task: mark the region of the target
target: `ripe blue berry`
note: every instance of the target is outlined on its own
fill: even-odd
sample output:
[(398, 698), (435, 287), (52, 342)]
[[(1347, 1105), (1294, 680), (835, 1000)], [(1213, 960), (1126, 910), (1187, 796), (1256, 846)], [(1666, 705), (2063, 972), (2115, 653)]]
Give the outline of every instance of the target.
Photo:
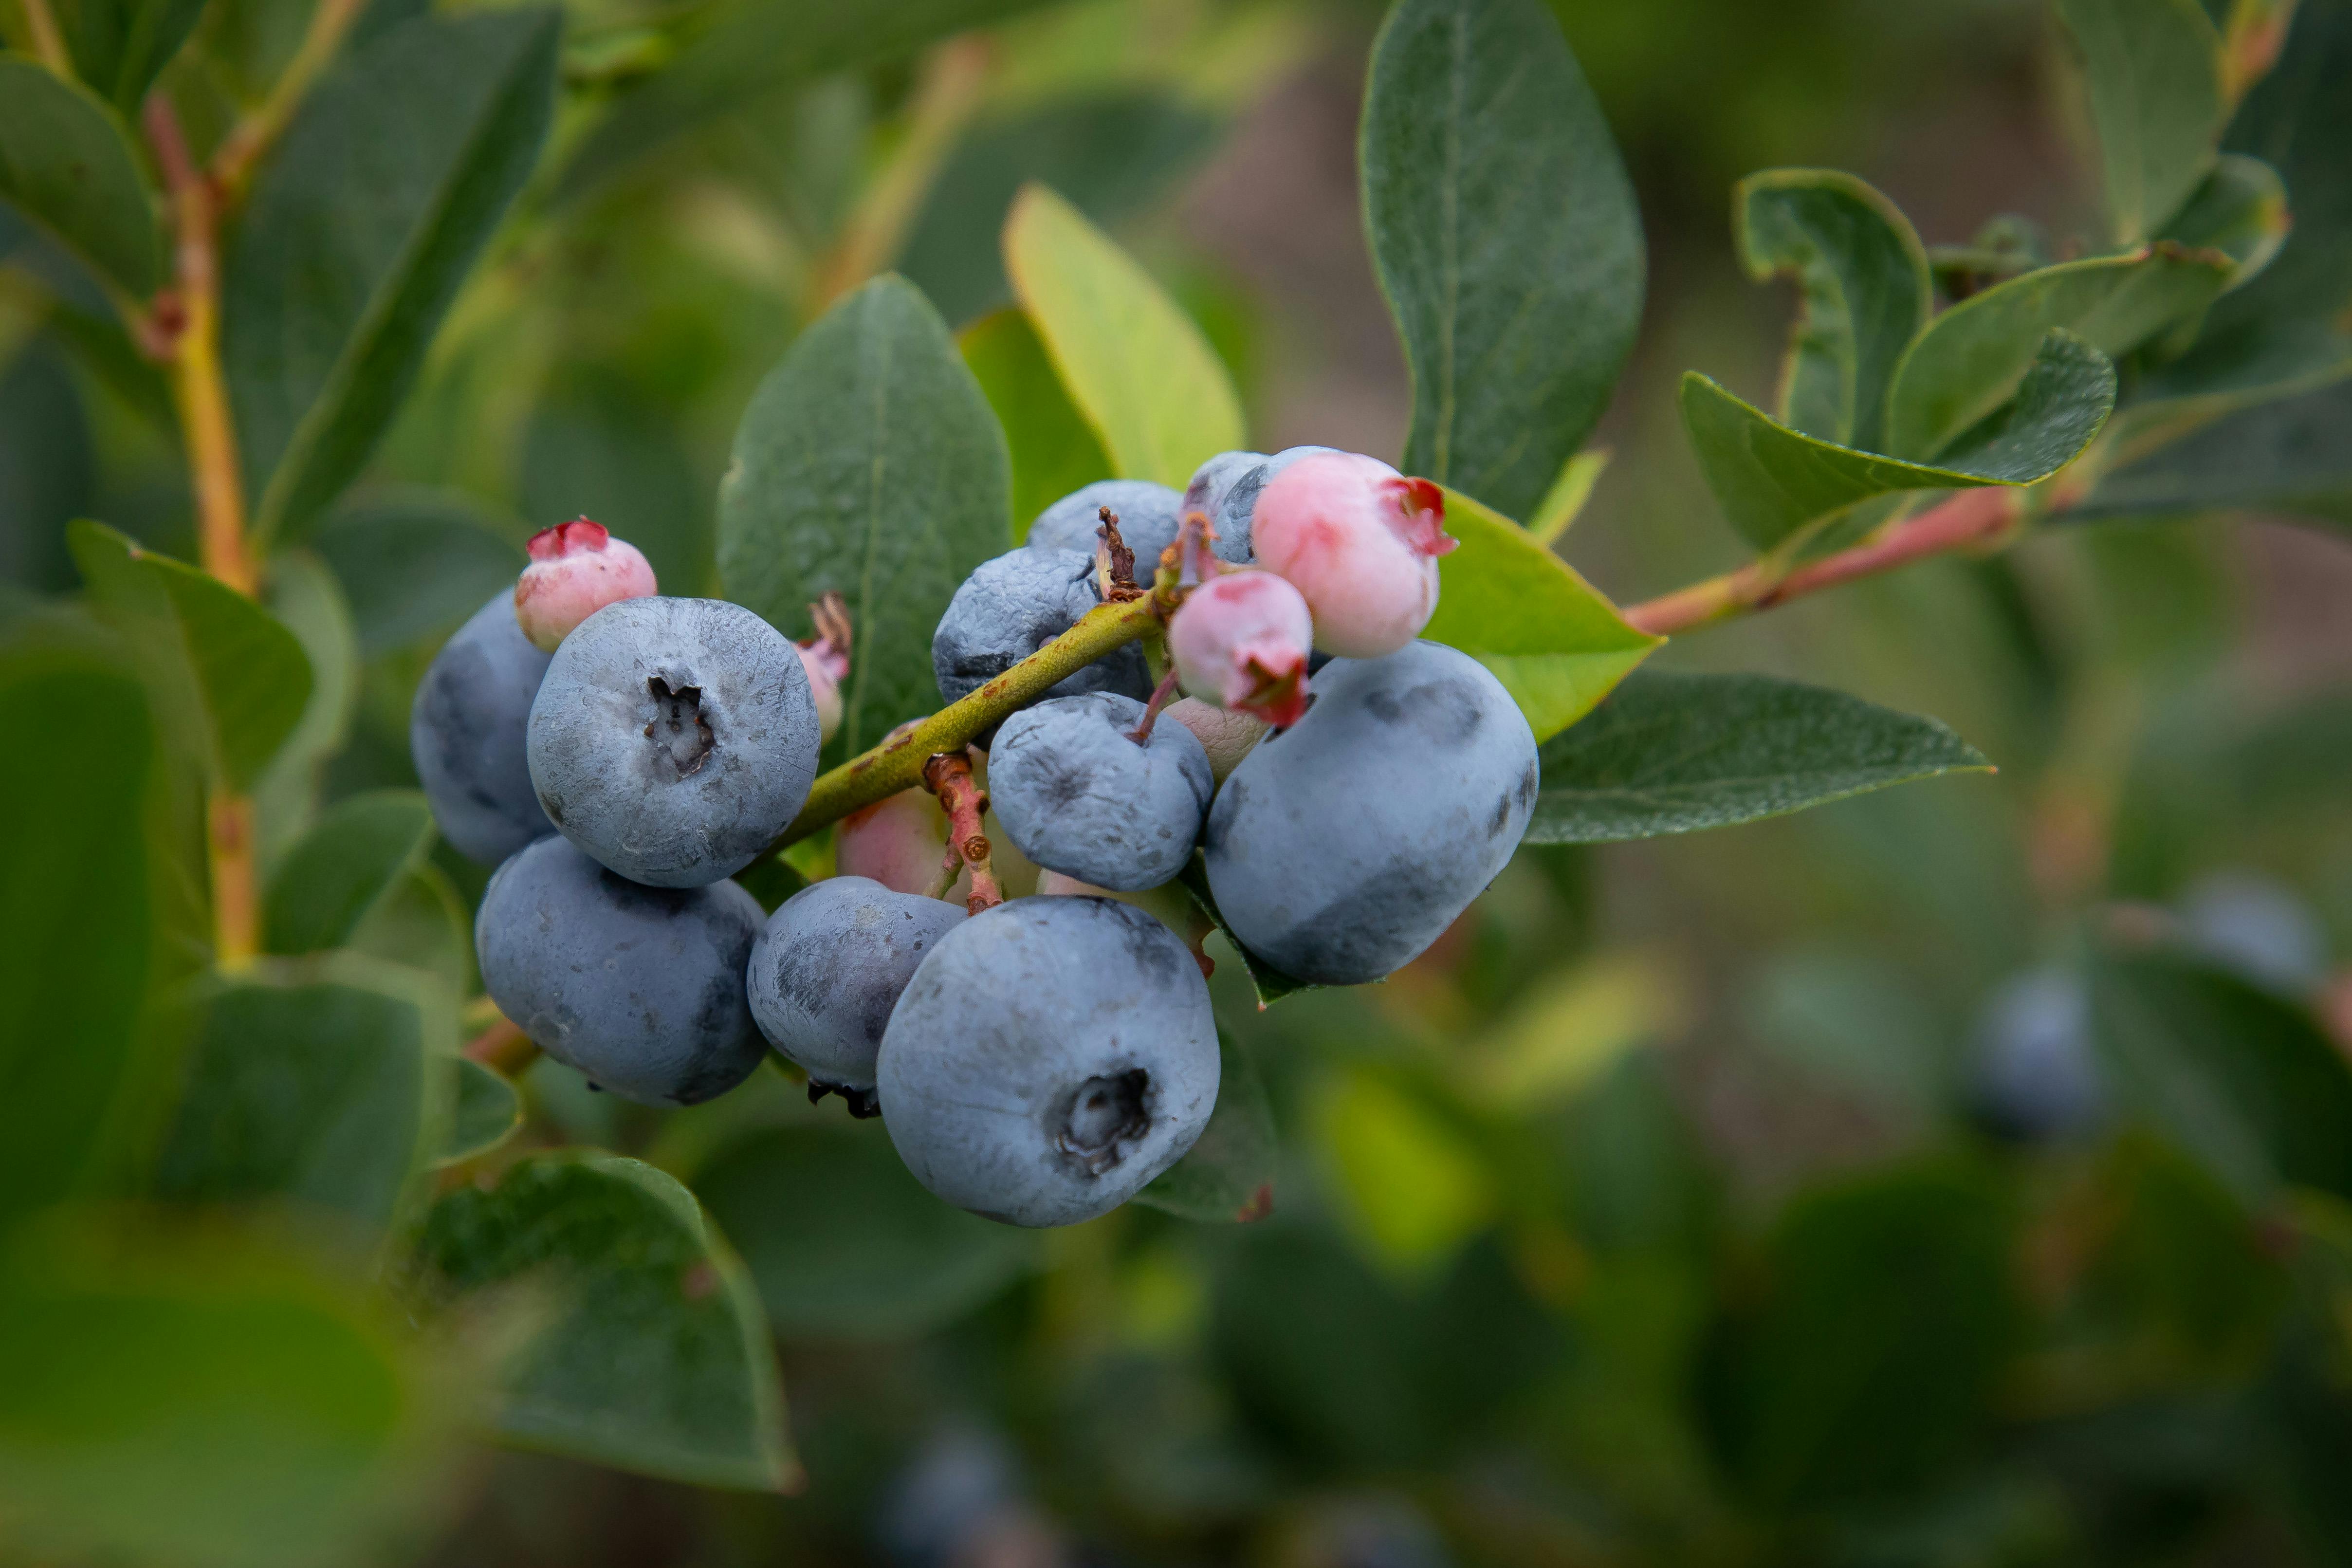
[(1123, 541), (1134, 553), (1136, 581), (1148, 586), (1161, 553), (1177, 537), (1183, 498), (1176, 490), (1147, 480), (1105, 479), (1087, 485), (1047, 507), (1034, 521), (1025, 541), (1027, 548), (1038, 550), (1075, 550), (1092, 559), (1097, 546), (1100, 508), (1107, 507), (1118, 517)]
[(1195, 474), (1185, 493), (1182, 511), (1202, 510), (1216, 529), (1215, 554), (1231, 564), (1248, 564), (1254, 562), (1253, 518), (1257, 500), (1265, 486), (1299, 458), (1338, 449), (1316, 446), (1288, 447), (1270, 457), (1258, 453), (1229, 452), (1210, 458)]
[(897, 892), (865, 877), (841, 876), (820, 881), (793, 895), (770, 917), (751, 952), (748, 978), (751, 1010), (761, 1031), (775, 1048), (808, 1070), (812, 1086), (841, 1090), (856, 1110), (871, 1114), (877, 1051), (893, 1008), (918, 964), (940, 937), (966, 919), (963, 909), (940, 900)]
[(1316, 700), (1299, 723), (1260, 741), (1225, 781), (1211, 811), (1203, 841), (1209, 881), (1222, 915), (1244, 945), (1300, 979), (1357, 984), (1390, 973), (1427, 949), (1507, 864), (1525, 830), (1540, 784), (1536, 745), (1527, 722), (1500, 681), (1468, 656), (1441, 645), (1420, 641), (1376, 660), (1335, 659), (1315, 679)]
[(1213, 1110), (1219, 1073), (1215, 1027), (1206, 984), (1185, 944), (1146, 912), (1111, 900), (1064, 897), (1020, 900), (976, 914), (944, 935), (918, 968), (890, 1019), (877, 1060), (880, 1105), (893, 1142), (916, 1178), (944, 1201), (1006, 1223), (1035, 1226), (1074, 1224), (1115, 1208), (1189, 1151)]
[(2184, 936), (2191, 948), (2270, 989), (2294, 995), (2307, 994), (2325, 979), (2329, 963), (2326, 932), (2309, 906), (2287, 884), (2256, 871), (2234, 868), (2217, 871), (2200, 879), (2185, 893), (2179, 904)]
[(409, 724), (413, 760), (441, 834), (461, 853), (480, 863), (495, 866), (535, 839), (554, 831), (532, 790), (526, 751), (526, 731), (530, 707), (552, 657), (530, 644), (517, 621), (512, 591), (501, 590), (469, 618), (438, 652), (415, 694)]
[(1044, 701), (1004, 721), (989, 752), (989, 791), (994, 812), (1015, 845), (1035, 864), (1115, 891), (1131, 891), (1159, 886), (1175, 877), (1189, 859), (1215, 786), (1208, 757), (1199, 740), (1182, 723), (1156, 723), (1144, 744), (1129, 738), (1143, 718), (1144, 704), (1114, 693), (1093, 693)]
[(726, 879), (759, 856), (800, 810), (816, 770), (820, 724), (801, 658), (793, 645), (751, 611), (721, 601), (643, 596), (602, 608), (568, 636), (551, 665), (531, 713), (529, 734), (530, 775), (547, 815), (565, 837), (604, 865), (636, 881), (661, 887), (695, 887)]
[(751, 1021), (743, 976), (763, 916), (755, 899), (731, 881), (688, 889), (649, 888), (611, 873), (561, 838), (550, 837), (518, 853), (499, 868), (488, 885), (475, 925), (478, 959), (485, 988), (500, 1010), (549, 1055), (626, 1099), (651, 1105), (689, 1105), (712, 1098), (740, 1083), (759, 1065), (767, 1047)]
[[(958, 590), (936, 628), (932, 647), (933, 669), (942, 699), (952, 703), (1060, 636), (1099, 603), (1092, 555), (1077, 552), (1022, 548), (983, 563)], [(1052, 697), (1108, 690), (1145, 699), (1153, 685), (1140, 648), (1130, 644), (1094, 662), (1050, 688)]]
[(2081, 975), (2054, 966), (2014, 975), (1993, 993), (1977, 1024), (1973, 1038), (1972, 1092), (1978, 1117), (1994, 1133), (2019, 1142), (2036, 1143), (2067, 1141), (2095, 1132), (2105, 1118), (2107, 1095), (2092, 1041), (2089, 994)]

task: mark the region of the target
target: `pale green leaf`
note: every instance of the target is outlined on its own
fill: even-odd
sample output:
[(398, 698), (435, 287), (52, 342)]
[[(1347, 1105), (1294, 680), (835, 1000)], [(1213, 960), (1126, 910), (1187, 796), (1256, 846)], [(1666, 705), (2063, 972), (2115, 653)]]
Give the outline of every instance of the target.
[(2073, 40), (2084, 75), (2090, 114), (2097, 136), (2104, 187), (2114, 239), (2127, 244), (2147, 238), (2179, 208), (2210, 168), (2226, 114), (2220, 37), (2199, 0), (2057, 0), (2057, 14)]
[(434, 837), (433, 815), (422, 793), (412, 790), (383, 790), (362, 794), (340, 802), (296, 843), (270, 879), (265, 907), (264, 949), (274, 953), (297, 955), (345, 946), (368, 914), (425, 854)]
[(454, 1100), (445, 1143), (436, 1163), (445, 1166), (480, 1156), (499, 1145), (522, 1125), (522, 1107), (520, 1093), (509, 1081), (481, 1063), (461, 1056), (456, 1059)]
[(300, 642), (313, 675), (312, 688), (299, 722), (254, 783), (257, 850), (264, 872), (275, 867), (288, 847), (310, 826), (317, 816), (326, 766), (348, 741), (360, 694), (362, 648), (348, 605), (331, 570), (307, 551), (288, 551), (272, 559), (266, 597), (268, 607)]

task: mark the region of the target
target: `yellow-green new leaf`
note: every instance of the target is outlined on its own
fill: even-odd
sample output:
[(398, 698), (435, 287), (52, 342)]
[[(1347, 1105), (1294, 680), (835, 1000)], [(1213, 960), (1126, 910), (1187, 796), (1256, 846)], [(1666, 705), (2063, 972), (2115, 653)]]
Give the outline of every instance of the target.
[(1006, 265), (1015, 290), (1074, 403), (1098, 438), (1119, 477), (1150, 479), (1181, 489), (1206, 458), (1244, 445), (1240, 403), (1224, 367), (1199, 328), (1136, 261), (1063, 199), (1044, 185), (1024, 186), (1008, 215), (1003, 238)]
[(1445, 491), (1445, 528), (1461, 544), (1440, 560), (1441, 600), (1423, 635), (1471, 654), (1504, 682), (1540, 742), (1582, 717), (1663, 640), (1627, 626), (1612, 604), (1558, 556), (1513, 522), (1464, 494)]

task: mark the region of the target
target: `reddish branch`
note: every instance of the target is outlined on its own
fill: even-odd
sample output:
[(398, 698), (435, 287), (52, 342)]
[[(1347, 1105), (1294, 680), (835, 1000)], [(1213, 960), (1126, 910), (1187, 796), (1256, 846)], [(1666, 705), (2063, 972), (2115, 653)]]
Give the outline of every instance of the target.
[(537, 1054), (538, 1047), (520, 1027), (502, 1016), (465, 1046), (464, 1056), (509, 1079), (526, 1068)]
[(968, 751), (934, 754), (924, 766), (922, 777), (925, 787), (939, 798), (949, 817), (950, 837), (944, 869), (951, 885), (955, 873), (968, 869), (972, 879), (966, 903), (969, 913), (975, 914), (1003, 902), (1003, 895), (992, 869), (990, 843), (982, 828), (988, 800), (974, 776)]

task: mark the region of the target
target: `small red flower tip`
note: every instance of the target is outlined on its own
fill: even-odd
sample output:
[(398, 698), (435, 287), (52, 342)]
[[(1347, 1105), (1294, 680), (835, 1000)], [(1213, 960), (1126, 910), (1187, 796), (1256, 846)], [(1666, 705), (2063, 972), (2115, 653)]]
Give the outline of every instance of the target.
[(1443, 488), (1433, 481), (1420, 478), (1402, 477), (1388, 482), (1391, 493), (1395, 497), (1402, 520), (1401, 533), (1409, 546), (1418, 553), (1431, 557), (1443, 556), (1459, 546), (1460, 540), (1443, 531), (1444, 503)]
[(537, 531), (527, 543), (528, 553), (533, 561), (557, 561), (574, 554), (604, 549), (609, 538), (609, 531), (602, 525), (583, 517)]

